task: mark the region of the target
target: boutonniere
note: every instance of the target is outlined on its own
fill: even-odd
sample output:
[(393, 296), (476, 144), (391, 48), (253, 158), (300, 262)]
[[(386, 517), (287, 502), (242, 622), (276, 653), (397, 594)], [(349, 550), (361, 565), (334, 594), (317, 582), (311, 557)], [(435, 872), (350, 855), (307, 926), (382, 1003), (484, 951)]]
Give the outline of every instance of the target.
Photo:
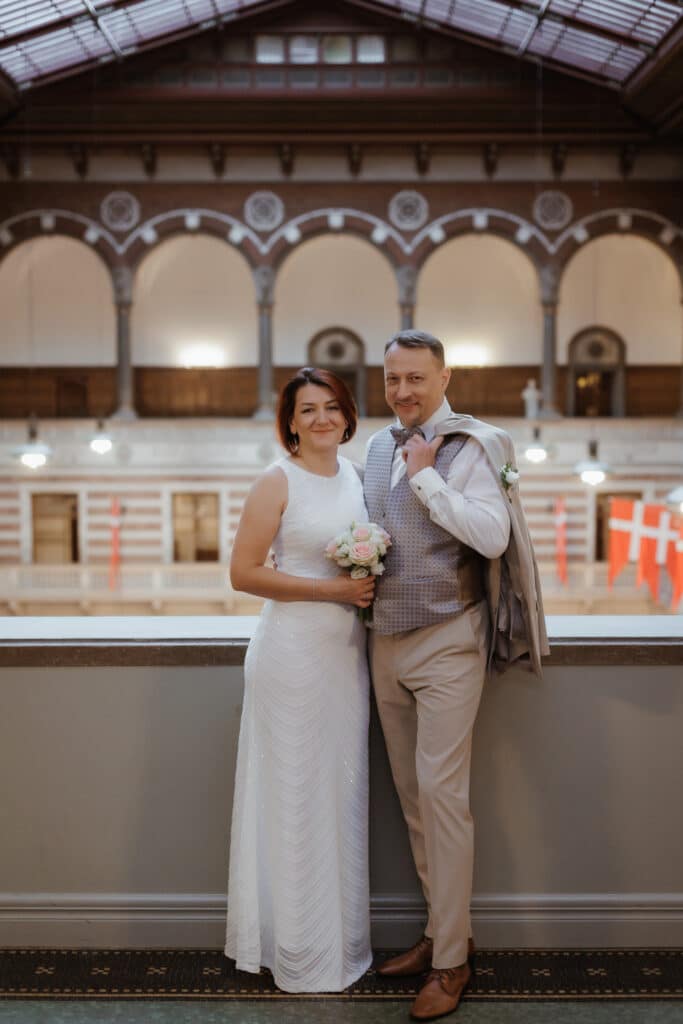
[(500, 468), (500, 478), (503, 486), (510, 501), (512, 501), (510, 490), (517, 485), (520, 475), (519, 471), (512, 463), (508, 461)]

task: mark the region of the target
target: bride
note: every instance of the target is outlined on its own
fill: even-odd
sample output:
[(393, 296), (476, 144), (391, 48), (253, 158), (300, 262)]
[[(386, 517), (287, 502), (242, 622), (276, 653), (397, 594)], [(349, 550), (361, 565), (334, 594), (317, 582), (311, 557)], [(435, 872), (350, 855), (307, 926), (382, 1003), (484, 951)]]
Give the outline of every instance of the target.
[[(368, 608), (373, 598), (374, 579), (353, 580), (325, 557), (326, 544), (354, 521), (367, 521), (361, 483), (352, 463), (338, 455), (338, 446), (352, 437), (358, 420), (354, 401), (345, 383), (328, 371), (303, 368), (287, 383), (280, 396), (277, 421), (281, 442), (290, 455), (279, 460), (258, 479), (247, 497), (234, 544), (230, 571), (233, 588), (267, 598), (245, 659), (245, 691), (239, 742), (232, 822), (225, 955), (235, 960), (238, 969), (253, 972), (268, 966), (279, 988), (289, 992), (340, 991), (355, 981), (370, 967), (367, 801), (368, 676), (365, 632), (354, 607)], [(272, 547), (278, 570), (265, 564)]]

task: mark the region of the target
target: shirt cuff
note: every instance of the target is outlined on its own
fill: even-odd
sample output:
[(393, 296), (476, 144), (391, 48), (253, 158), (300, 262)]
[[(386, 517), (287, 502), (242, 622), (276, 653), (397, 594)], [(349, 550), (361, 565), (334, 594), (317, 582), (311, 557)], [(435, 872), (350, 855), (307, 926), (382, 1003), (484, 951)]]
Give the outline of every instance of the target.
[(409, 480), (409, 484), (412, 490), (421, 501), (426, 505), (436, 493), (446, 488), (446, 483), (439, 473), (432, 467), (426, 467), (419, 471)]

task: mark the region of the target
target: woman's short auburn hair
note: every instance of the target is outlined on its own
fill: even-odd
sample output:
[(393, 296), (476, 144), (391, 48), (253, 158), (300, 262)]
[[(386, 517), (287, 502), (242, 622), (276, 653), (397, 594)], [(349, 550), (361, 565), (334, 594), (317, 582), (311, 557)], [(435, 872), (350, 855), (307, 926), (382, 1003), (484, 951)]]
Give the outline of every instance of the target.
[(291, 453), (297, 450), (298, 440), (291, 430), (290, 425), (295, 410), (296, 396), (301, 387), (310, 384), (327, 388), (331, 391), (339, 404), (340, 410), (347, 423), (347, 427), (342, 438), (342, 443), (349, 441), (355, 433), (357, 425), (358, 415), (356, 404), (352, 394), (345, 382), (329, 370), (309, 367), (303, 367), (287, 382), (280, 393), (276, 417), (277, 431), (283, 447)]

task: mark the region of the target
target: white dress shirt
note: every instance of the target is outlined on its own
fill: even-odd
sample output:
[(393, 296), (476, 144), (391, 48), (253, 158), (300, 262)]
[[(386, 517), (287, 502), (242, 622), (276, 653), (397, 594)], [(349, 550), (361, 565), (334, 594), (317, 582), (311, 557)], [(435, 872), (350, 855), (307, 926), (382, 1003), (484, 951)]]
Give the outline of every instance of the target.
[[(471, 436), (452, 461), (445, 481), (435, 468), (427, 467), (416, 473), (408, 482), (412, 490), (429, 511), (430, 518), (449, 533), (487, 558), (496, 558), (503, 554), (508, 545), (510, 530), (510, 516), (498, 480), (481, 446)], [(445, 398), (443, 403), (425, 423), (420, 425), (427, 441), (433, 440), (435, 425), (445, 419), (453, 411)], [(393, 489), (407, 470), (401, 447), (396, 447), (389, 486)]]

